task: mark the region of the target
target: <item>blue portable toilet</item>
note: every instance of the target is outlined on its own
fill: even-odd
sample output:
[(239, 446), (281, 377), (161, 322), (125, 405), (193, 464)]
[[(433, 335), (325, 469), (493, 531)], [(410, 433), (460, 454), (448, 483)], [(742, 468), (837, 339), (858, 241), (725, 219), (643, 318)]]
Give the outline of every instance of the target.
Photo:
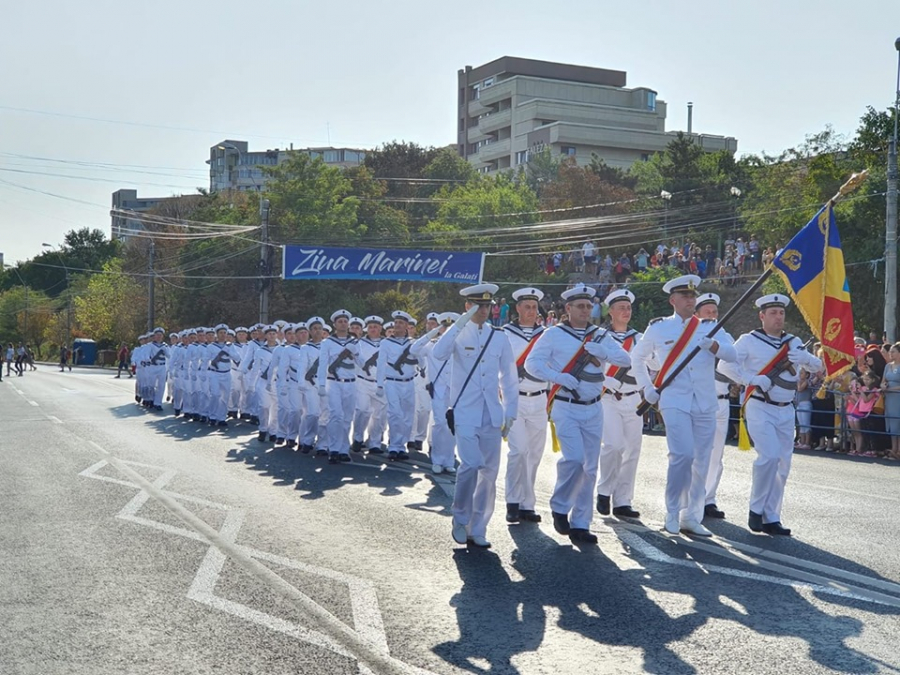
[(74, 352), (78, 349), (78, 356), (77, 363), (73, 360), (73, 365), (95, 365), (97, 357), (97, 346), (95, 340), (78, 338), (73, 341), (72, 351), (74, 360)]

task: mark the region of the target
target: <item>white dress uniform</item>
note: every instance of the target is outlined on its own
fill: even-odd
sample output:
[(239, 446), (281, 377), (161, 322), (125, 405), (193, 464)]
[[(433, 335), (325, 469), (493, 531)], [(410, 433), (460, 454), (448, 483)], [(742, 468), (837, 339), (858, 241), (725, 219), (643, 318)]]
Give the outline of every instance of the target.
[[(147, 348), (146, 362), (148, 398), (152, 397), (153, 406), (160, 410), (165, 392), (167, 370), (166, 366), (169, 354), (169, 347), (163, 342), (153, 342), (148, 343)], [(162, 329), (158, 328), (154, 334), (163, 334)]]
[[(717, 358), (723, 361), (733, 361), (735, 357), (734, 347), (726, 340), (722, 340), (715, 355), (708, 348), (701, 349), (697, 355), (660, 394), (659, 407), (665, 423), (669, 462), (665, 495), (667, 532), (677, 533), (679, 527), (696, 534), (707, 535), (711, 534), (701, 525), (705, 505), (706, 483), (715, 429), (715, 418), (718, 407), (714, 376)], [(666, 372), (671, 373), (695, 348), (718, 341), (708, 340), (707, 335), (716, 323), (711, 320), (685, 319), (675, 314), (669, 317), (654, 319), (632, 351), (632, 371), (638, 384), (646, 393), (655, 390), (648, 368), (663, 367), (689, 321), (697, 320), (697, 326), (684, 348)], [(688, 275), (668, 281), (663, 287), (666, 293), (694, 292), (701, 279), (695, 275)]]
[[(281, 443), (285, 440), (285, 431), (282, 426), (283, 417), (280, 412), (280, 405), (278, 383), (282, 376), (282, 358), (286, 356), (286, 350), (290, 343), (283, 339), (274, 349), (269, 372), (269, 383), (268, 387), (272, 403), (270, 408), (269, 433), (276, 436), (276, 442)], [(292, 331), (292, 325), (284, 323), (281, 327), (282, 335), (286, 329)]]
[[(376, 395), (377, 391), (376, 379), (378, 355), (382, 339), (373, 340), (364, 335), (359, 341), (359, 359), (357, 363), (357, 396), (353, 427), (353, 447), (357, 452), (367, 447), (370, 452), (377, 454), (382, 452), (381, 445), (386, 424), (386, 410), (385, 399)], [(382, 318), (373, 315), (366, 318), (366, 326), (372, 323), (383, 324)]]
[(183, 402), (183, 380), (181, 376), (180, 364), (184, 353), (184, 348), (180, 340), (180, 335), (176, 334), (172, 346), (171, 344), (169, 359), (167, 364), (168, 374), (167, 378), (170, 384), (170, 389), (174, 415), (179, 416)]
[(175, 383), (174, 379), (175, 375), (175, 369), (172, 367), (171, 362), (174, 350), (179, 346), (179, 335), (175, 333), (171, 333), (169, 336), (169, 361), (167, 362), (166, 375), (167, 401), (174, 401), (175, 389)]
[[(320, 354), (320, 343), (309, 341), (302, 347), (306, 354), (306, 371), (300, 374), (300, 389), (303, 400), (300, 434), (300, 448), (304, 453), (308, 453), (315, 449), (325, 451), (326, 442), (324, 433), (325, 429), (321, 419), (321, 405), (315, 382), (318, 370)], [(306, 323), (311, 329), (315, 323), (324, 324), (323, 320), (318, 317), (312, 317)]]
[(208, 421), (211, 401), (209, 382), (209, 365), (210, 357), (208, 348), (214, 336), (214, 331), (210, 328), (203, 328), (207, 336), (207, 341), (202, 344), (202, 348), (197, 354), (198, 362), (197, 366), (198, 382), (200, 397), (199, 411), (201, 416), (201, 421)]
[[(460, 461), (452, 507), (454, 540), (461, 544), (469, 540), (477, 546), (491, 546), (485, 537), (488, 523), (493, 513), (496, 495), (496, 480), (500, 464), (501, 436), (518, 415), (518, 377), (510, 344), (501, 331), (491, 326), (488, 321), (480, 325), (470, 322), (471, 313), (466, 313), (446, 330), (432, 349), (432, 356), (439, 361), (451, 360), (451, 383), (446, 402), (454, 409), (455, 433)], [(492, 284), (482, 284), (463, 289), (460, 293), (475, 305), (492, 303), (498, 287)]]
[[(249, 352), (248, 347), (248, 343), (235, 340), (230, 344), (232, 365), (231, 372), (231, 389), (228, 404), (228, 412), (230, 417), (237, 419), (241, 413), (245, 412), (242, 406), (242, 400), (244, 396), (243, 373), (240, 368), (242, 362), (244, 358)], [(247, 328), (243, 327), (238, 327), (235, 332), (238, 333), (248, 333)]]
[[(791, 530), (781, 527), (781, 515), (785, 486), (791, 466), (795, 428), (795, 412), (793, 404), (800, 369), (818, 373), (823, 367), (822, 360), (807, 352), (799, 338), (785, 333), (774, 337), (758, 329), (739, 337), (735, 344), (736, 362), (723, 366), (723, 371), (746, 386), (753, 385), (757, 387), (752, 393), (744, 409), (747, 429), (757, 454), (753, 469), (750, 503), (750, 527), (755, 531), (765, 531), (771, 534), (789, 534)], [(788, 353), (791, 367), (775, 376), (767, 377), (758, 375), (784, 345), (788, 345)], [(786, 295), (772, 294), (759, 299), (755, 304), (763, 310), (769, 307), (784, 307), (790, 302)]]
[(301, 397), (300, 381), (305, 374), (308, 367), (308, 351), (301, 345), (294, 343), (286, 348), (281, 360), (281, 371), (276, 385), (279, 403), (280, 427), (283, 431), (287, 447), (293, 448), (299, 439), (302, 406)]
[(182, 360), (182, 366), (185, 391), (183, 404), (181, 409), (184, 416), (192, 418), (196, 414), (194, 373), (193, 361), (197, 346), (196, 339), (196, 331), (192, 329), (188, 331), (188, 340)]
[[(416, 368), (416, 375), (414, 380), (416, 404), (415, 408), (413, 430), (411, 438), (414, 449), (421, 451), (428, 437), (429, 425), (431, 421), (431, 399), (428, 393), (428, 388), (427, 359), (419, 358)], [(410, 325), (416, 325), (415, 319)], [(434, 312), (429, 315), (434, 317)]]
[(241, 362), (240, 369), (242, 377), (244, 392), (244, 399), (242, 403), (242, 410), (246, 410), (252, 421), (258, 422), (259, 414), (259, 406), (258, 397), (256, 391), (256, 383), (260, 372), (255, 367), (255, 356), (256, 352), (266, 341), (257, 339), (248, 342), (245, 355)]
[[(130, 363), (134, 371), (135, 387), (135, 399), (137, 403), (141, 403), (143, 398), (143, 387), (141, 378), (142, 362), (145, 343), (136, 347), (131, 351), (130, 358)], [(145, 340), (145, 335), (140, 335), (139, 340)]]
[[(416, 372), (417, 360), (411, 356), (412, 342), (407, 336), (386, 338), (381, 342), (376, 372), (376, 386), (383, 389), (386, 401), (389, 441), (388, 446), (389, 458), (406, 457), (407, 447), (413, 429), (415, 406), (415, 386), (413, 382)], [(391, 315), (395, 317), (401, 312), (395, 312)], [(409, 317), (404, 311), (403, 318)]]
[[(325, 394), (324, 404), (328, 406), (329, 415), (327, 424), (328, 446), (332, 458), (339, 457), (341, 461), (350, 461), (350, 432), (356, 405), (356, 368), (359, 349), (355, 338), (350, 334), (343, 338), (334, 334), (321, 343), (317, 376), (317, 385), (320, 395)], [(332, 315), (332, 321), (344, 315), (349, 320), (352, 316), (345, 310), (339, 310)]]
[[(507, 435), (508, 449), (505, 485), (508, 521), (515, 522), (521, 519), (537, 521), (535, 487), (536, 475), (545, 449), (548, 423), (547, 410), (548, 382), (528, 373), (524, 366), (525, 358), (545, 330), (542, 326), (521, 326), (517, 321), (503, 326), (504, 335), (508, 339), (517, 367), (519, 400), (518, 415)], [(540, 301), (544, 294), (537, 289), (527, 288), (517, 290), (512, 294), (515, 301), (530, 300)]]
[[(428, 393), (432, 404), (433, 420), (429, 447), (433, 473), (438, 474), (443, 472), (456, 473), (455, 451), (455, 439), (447, 424), (446, 413), (449, 404), (447, 400), (450, 382), (451, 360), (438, 361), (434, 356), (433, 350), (439, 338), (430, 332), (422, 336), (413, 344), (410, 353), (417, 358), (426, 361), (428, 377)], [(438, 322), (449, 325), (460, 317), (458, 313), (448, 312), (438, 316)]]
[[(602, 403), (604, 414), (604, 425), (599, 464), (599, 479), (597, 484), (598, 510), (606, 515), (611, 504), (615, 516), (639, 517), (639, 513), (631, 508), (633, 503), (637, 468), (641, 451), (643, 426), (643, 418), (635, 413), (641, 401), (640, 388), (629, 367), (612, 366), (607, 368)], [(629, 353), (643, 334), (633, 329), (618, 332), (611, 329), (608, 332), (609, 338), (621, 345), (624, 351)], [(610, 293), (603, 302), (607, 307), (618, 302), (634, 303), (635, 296), (625, 288)]]
[[(274, 348), (265, 343), (254, 352), (254, 359), (253, 370), (257, 372), (256, 383), (256, 389), (259, 414), (258, 440), (263, 441), (265, 437), (274, 435), (269, 427), (269, 422), (271, 418), (270, 412), (273, 405), (273, 396), (269, 387), (270, 369)], [(275, 332), (275, 326), (268, 326), (264, 329), (264, 333)]]
[[(586, 364), (574, 390), (561, 387), (553, 402), (551, 413), (561, 451), (557, 466), (557, 479), (550, 503), (556, 530), (562, 534), (570, 534), (573, 539), (596, 542), (596, 538), (588, 532), (593, 516), (595, 491), (604, 419), (603, 408), (600, 403), (607, 364), (626, 366), (630, 363), (628, 355), (603, 329), (589, 324), (585, 329), (573, 329), (567, 322), (546, 330), (525, 361), (526, 370), (539, 379), (563, 385), (572, 375), (562, 373), (584, 343)], [(594, 298), (594, 289), (580, 285), (561, 294), (568, 301)]]
[[(231, 391), (232, 377), (231, 373), (232, 365), (230, 344), (215, 341), (207, 345), (208, 368), (207, 373), (209, 385), (209, 409), (208, 416), (210, 424), (216, 423), (222, 426), (227, 426), (226, 420), (228, 409), (228, 401)], [(222, 325), (217, 326), (217, 331)]]

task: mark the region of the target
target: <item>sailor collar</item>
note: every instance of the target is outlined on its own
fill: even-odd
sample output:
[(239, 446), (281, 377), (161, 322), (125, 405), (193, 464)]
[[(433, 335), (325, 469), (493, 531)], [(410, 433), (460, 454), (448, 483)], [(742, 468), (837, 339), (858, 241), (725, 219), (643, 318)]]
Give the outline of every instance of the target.
[(408, 337), (399, 338), (394, 336), (391, 336), (388, 340), (392, 341), (397, 344), (403, 346), (409, 341)]
[(368, 337), (367, 336), (362, 338), (361, 337), (360, 341), (368, 344), (374, 347), (378, 347), (380, 344), (380, 338), (378, 341), (374, 341)]
[(544, 327), (539, 325), (533, 326), (533, 331), (531, 337), (526, 336), (524, 331), (518, 322), (512, 322), (503, 327), (503, 330), (509, 332), (526, 341), (532, 340), (539, 336), (544, 331)]
[(791, 340), (794, 336), (783, 331), (780, 336), (774, 337), (767, 334), (761, 329), (754, 329), (751, 333), (751, 335), (768, 345), (776, 349), (779, 348)]
[(619, 343), (623, 343), (627, 339), (636, 335), (640, 332), (635, 329), (629, 327), (626, 331), (620, 332), (615, 331), (611, 329), (607, 330), (608, 334)]
[(570, 326), (567, 322), (557, 324), (557, 327), (561, 329), (566, 334), (580, 341), (597, 333), (601, 329), (594, 325), (588, 325), (586, 329), (583, 337), (578, 334), (575, 329)]

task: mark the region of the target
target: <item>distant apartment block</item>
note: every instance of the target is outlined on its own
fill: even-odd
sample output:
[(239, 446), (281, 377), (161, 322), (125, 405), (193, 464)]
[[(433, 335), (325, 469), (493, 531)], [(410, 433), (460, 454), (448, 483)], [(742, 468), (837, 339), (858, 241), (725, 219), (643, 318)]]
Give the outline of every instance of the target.
[[(458, 71), (458, 153), (483, 173), (514, 168), (525, 164), (534, 153), (549, 147), (553, 155), (574, 157), (579, 165), (589, 164), (594, 152), (611, 167), (624, 168), (664, 150), (677, 132), (665, 130), (666, 103), (658, 99), (656, 91), (643, 87), (627, 89), (626, 72), (506, 56), (474, 68), (470, 66)], [(689, 133), (696, 143), (708, 152), (724, 150), (735, 154), (738, 142), (734, 137)]]
[(304, 153), (313, 158), (320, 158), (328, 165), (346, 168), (363, 164), (367, 152), (361, 149), (325, 147), (296, 149), (292, 146), (287, 149), (274, 149), (262, 151), (250, 151), (246, 141), (224, 140), (210, 148), (210, 153), (208, 161), (211, 193), (226, 190), (244, 190), (261, 191), (269, 179), (263, 168), (281, 165), (292, 153)]
[(126, 242), (136, 234), (145, 229), (143, 221), (136, 217), (130, 217), (126, 212), (134, 212), (136, 215), (150, 210), (166, 202), (179, 197), (138, 197), (137, 190), (131, 189), (121, 189), (112, 193), (111, 232), (111, 239)]

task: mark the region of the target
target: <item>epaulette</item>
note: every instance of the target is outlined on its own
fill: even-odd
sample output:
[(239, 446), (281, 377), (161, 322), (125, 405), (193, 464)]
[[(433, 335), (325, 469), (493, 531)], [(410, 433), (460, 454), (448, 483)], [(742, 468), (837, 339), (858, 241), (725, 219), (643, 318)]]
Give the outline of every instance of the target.
[(666, 318), (667, 317), (656, 317), (658, 318), (651, 319), (648, 325), (652, 325)]

